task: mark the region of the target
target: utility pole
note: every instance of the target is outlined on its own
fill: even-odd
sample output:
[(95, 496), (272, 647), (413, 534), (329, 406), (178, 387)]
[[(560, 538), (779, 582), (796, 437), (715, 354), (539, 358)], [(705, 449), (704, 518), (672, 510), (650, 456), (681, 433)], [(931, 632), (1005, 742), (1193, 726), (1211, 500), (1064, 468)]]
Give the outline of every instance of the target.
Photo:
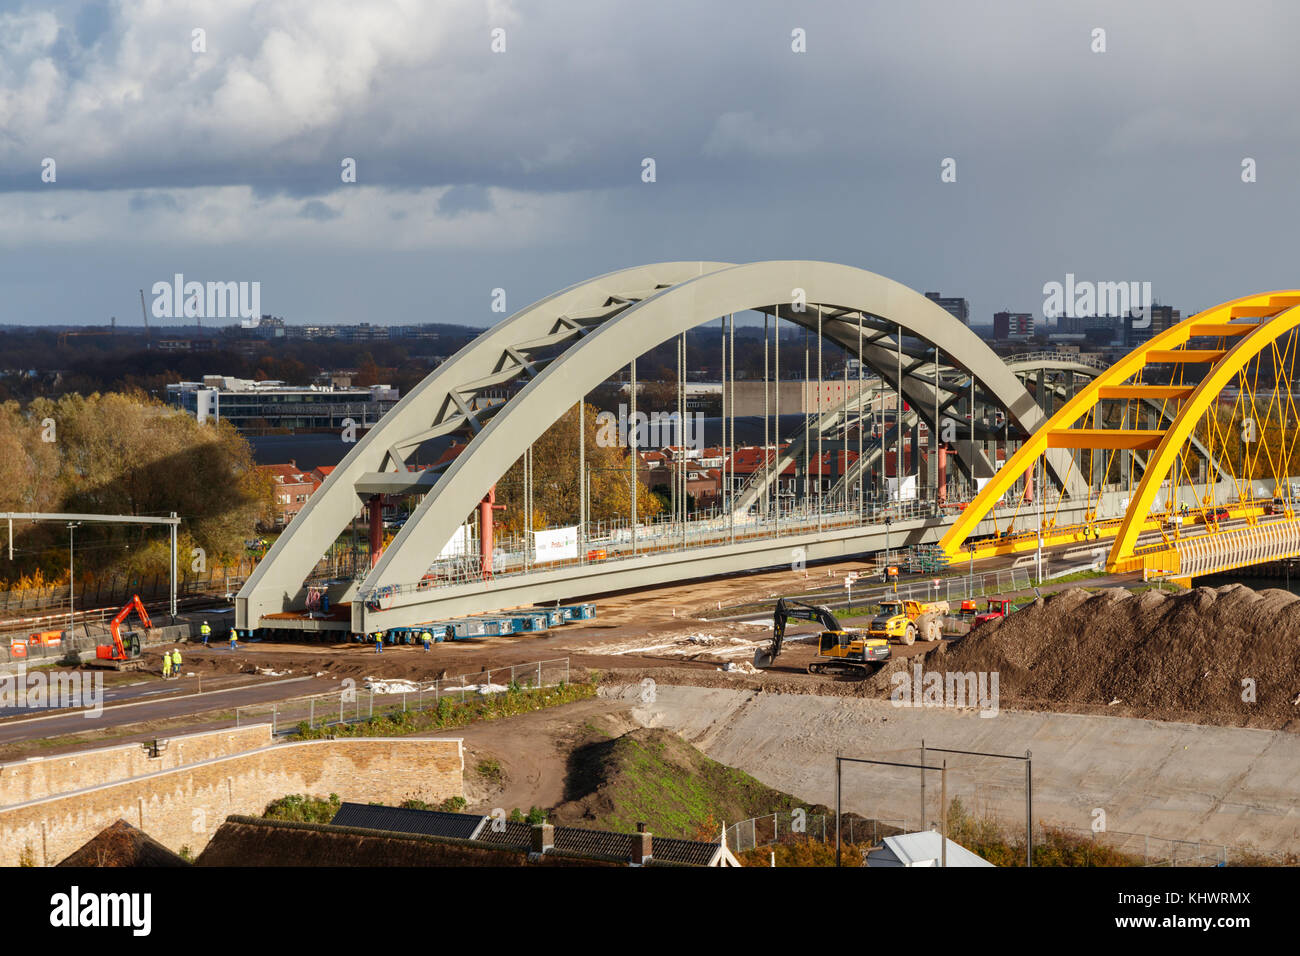
[(69, 522), (67, 526), (69, 530), (69, 637), (70, 641), (74, 638), (75, 618), (75, 587), (74, 536), (75, 528), (79, 526), (79, 522)]
[(148, 318), (148, 314), (145, 302), (144, 289), (139, 289), (140, 295), (145, 334), (146, 332), (146, 345), (150, 339), (150, 330)]
[(1045, 461), (1046, 451), (1042, 457), (1042, 467), (1040, 471), (1040, 479), (1037, 498), (1038, 502), (1038, 525), (1036, 559), (1037, 584), (1042, 584), (1043, 570), (1043, 539), (1044, 531), (1043, 524), (1044, 516), (1043, 511), (1044, 507), (1043, 500), (1045, 492)]

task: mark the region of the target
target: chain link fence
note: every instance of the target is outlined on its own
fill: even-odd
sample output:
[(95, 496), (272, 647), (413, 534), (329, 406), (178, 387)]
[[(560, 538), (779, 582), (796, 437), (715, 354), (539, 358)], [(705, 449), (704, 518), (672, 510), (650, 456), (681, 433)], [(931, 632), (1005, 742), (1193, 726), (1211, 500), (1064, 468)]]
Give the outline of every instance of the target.
[[(726, 828), (726, 844), (733, 853), (741, 853), (761, 847), (809, 839), (833, 844), (835, 839), (835, 816), (822, 814), (809, 814), (796, 810), (774, 813), (741, 821)], [(907, 819), (866, 819), (856, 815), (844, 814), (841, 818), (841, 842), (846, 843), (866, 843), (877, 845), (887, 836), (908, 832)]]
[(357, 687), (346, 682), (340, 691), (238, 707), (234, 710), (236, 725), (271, 722), (273, 734), (291, 733), (302, 723), (315, 728), (362, 721), (366, 719), (434, 706), (443, 698), (461, 702), (515, 689), (525, 690), (557, 686), (570, 682), (569, 658), (516, 665), (426, 682), (398, 680), (374, 680), (369, 687)]
[(957, 577), (938, 578), (901, 584), (897, 587), (869, 588), (855, 586), (845, 590), (853, 605), (868, 605), (878, 603), (882, 600), (896, 598), (929, 602), (945, 600), (950, 602), (977, 597), (1030, 589), (1033, 585), (1029, 568), (1014, 568)]
[[(78, 583), (73, 607), (80, 609), (118, 608), (137, 594), (146, 602), (166, 601), (170, 595), (169, 575), (165, 571), (151, 574), (107, 573), (88, 575)], [(183, 563), (178, 569), (177, 599), (198, 595), (234, 593), (241, 587), (261, 559), (245, 558), (232, 565), (198, 572), (187, 569)], [(55, 618), (61, 610), (65, 622), (70, 597), (68, 584), (33, 588), (0, 590), (0, 615), (15, 616), (45, 612)], [(331, 552), (313, 570), (307, 581), (340, 579), (352, 575), (355, 556), (348, 552)]]
[[(1035, 846), (1045, 846), (1053, 834), (1064, 834), (1123, 854), (1147, 867), (1202, 867), (1225, 866), (1247, 861), (1269, 865), (1291, 865), (1285, 854), (1259, 851), (1226, 844), (1164, 838), (1146, 834), (1117, 831), (1093, 831), (1081, 828), (1038, 825), (1035, 830)], [(726, 845), (735, 853), (807, 839), (833, 844), (835, 839), (835, 819), (833, 815), (803, 814), (798, 811), (786, 811), (748, 819), (726, 827)], [(841, 819), (841, 842), (880, 845), (885, 837), (912, 832), (912, 823), (905, 818), (867, 818), (846, 814)]]

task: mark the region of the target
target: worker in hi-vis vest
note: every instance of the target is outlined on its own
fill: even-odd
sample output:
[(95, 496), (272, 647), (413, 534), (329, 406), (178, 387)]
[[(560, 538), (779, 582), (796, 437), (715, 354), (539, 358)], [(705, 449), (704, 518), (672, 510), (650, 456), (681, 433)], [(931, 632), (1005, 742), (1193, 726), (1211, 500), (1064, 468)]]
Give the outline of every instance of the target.
[(432, 641), (432, 634), (426, 629), (421, 633), (421, 639), (425, 650), (427, 653), (430, 649)]
[(165, 680), (171, 677), (172, 660), (170, 650), (164, 652), (162, 663), (162, 674)]
[(232, 627), (229, 634), (229, 649), (233, 652), (237, 647), (238, 630)]
[(178, 647), (172, 651), (172, 677), (179, 677), (179, 672), (181, 665), (181, 653)]
[(200, 631), (204, 645), (207, 646), (209, 643), (209, 639), (211, 635), (211, 628), (208, 622), (204, 621), (201, 626)]
[(383, 632), (379, 631), (374, 632), (374, 637), (376, 644), (376, 653), (382, 653), (383, 649)]

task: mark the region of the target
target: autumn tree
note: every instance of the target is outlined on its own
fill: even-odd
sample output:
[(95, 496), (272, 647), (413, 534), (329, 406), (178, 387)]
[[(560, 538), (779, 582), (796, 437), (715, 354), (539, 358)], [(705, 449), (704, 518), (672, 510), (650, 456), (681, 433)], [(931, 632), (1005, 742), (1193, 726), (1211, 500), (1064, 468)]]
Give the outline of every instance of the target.
[[(574, 406), (558, 419), (532, 446), (532, 525), (534, 529), (575, 524), (579, 519), (580, 496), (578, 406)], [(632, 496), (630, 466), (626, 447), (601, 447), (597, 442), (596, 407), (582, 403), (586, 467), (590, 476), (589, 521), (629, 520)], [(525, 480), (524, 461), (521, 456), (497, 483), (497, 503), (506, 506), (497, 519), (498, 525), (508, 532), (521, 532), (525, 527)], [(637, 518), (643, 519), (661, 512), (663, 503), (642, 483), (637, 488)]]
[[(203, 424), (138, 392), (129, 394), (65, 395), (58, 400), (36, 399), (23, 412), (6, 405), (0, 418), (0, 478), (11, 478), (1, 492), (16, 509), (164, 517), (174, 511), (181, 519), (182, 558), (188, 566), (192, 548), (202, 548), (202, 562), (212, 565), (239, 556), (272, 492), (271, 481), (256, 469), (250, 445), (229, 423)], [(155, 527), (87, 524), (77, 532), (79, 569), (107, 566), (165, 570), (168, 548)], [(65, 538), (63, 528), (41, 526), (27, 534), (28, 551), (33, 555)], [(30, 475), (25, 485), (19, 480), (25, 471)]]

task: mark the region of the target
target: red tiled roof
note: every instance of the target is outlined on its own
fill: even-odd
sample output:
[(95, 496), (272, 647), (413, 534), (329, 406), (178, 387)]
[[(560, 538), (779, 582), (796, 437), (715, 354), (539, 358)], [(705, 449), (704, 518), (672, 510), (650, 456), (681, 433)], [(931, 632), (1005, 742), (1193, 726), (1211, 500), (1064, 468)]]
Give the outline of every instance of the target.
[(277, 483), (286, 484), (318, 484), (309, 473), (303, 471), (292, 464), (274, 464), (257, 466), (260, 470), (270, 473)]

